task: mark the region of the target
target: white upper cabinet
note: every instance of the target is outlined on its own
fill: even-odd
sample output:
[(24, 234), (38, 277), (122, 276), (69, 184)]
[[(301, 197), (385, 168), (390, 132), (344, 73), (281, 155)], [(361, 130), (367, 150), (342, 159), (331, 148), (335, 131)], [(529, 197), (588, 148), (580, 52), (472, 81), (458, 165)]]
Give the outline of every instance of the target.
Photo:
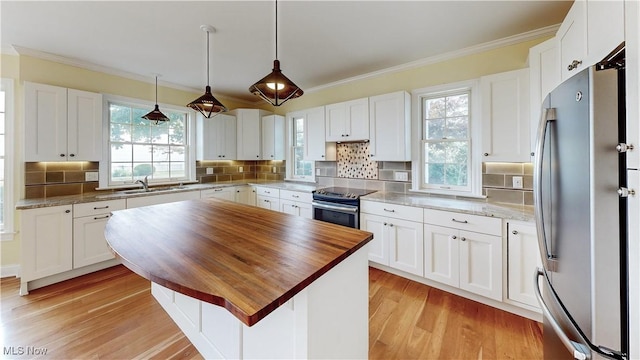
[(101, 94), (36, 83), (25, 82), (25, 161), (100, 161), (102, 156), (102, 98)]
[(368, 140), (370, 135), (369, 130), (369, 103), (368, 98), (359, 99), (328, 105), (325, 106), (326, 142), (356, 141)]
[(197, 120), (197, 160), (235, 160), (237, 151), (236, 137), (237, 125), (235, 116), (226, 114), (219, 114), (209, 119), (198, 115)]
[[(636, 1), (627, 1), (625, 4), (625, 14), (626, 76), (626, 93), (627, 99), (640, 99), (640, 2)], [(626, 107), (627, 119), (637, 119), (634, 121), (627, 121), (627, 143), (634, 145), (634, 150), (627, 152), (627, 167), (630, 168), (640, 169), (640, 102), (636, 100), (634, 101), (627, 101)]]
[(530, 144), (529, 77), (529, 69), (522, 69), (480, 77), (482, 104), (482, 137), (483, 161), (518, 162), (530, 162)]
[(530, 108), (531, 112), (530, 123), (530, 143), (531, 153), (535, 156), (535, 150), (538, 124), (541, 116), (542, 102), (551, 91), (561, 82), (560, 67), (557, 43), (556, 39), (552, 38), (529, 49), (530, 99)]
[(304, 152), (303, 157), (305, 161), (334, 161), (336, 158), (335, 144), (325, 142), (325, 106), (318, 107), (292, 112), (287, 114), (288, 121), (295, 121), (301, 119), (303, 120), (304, 136)]
[(284, 117), (279, 115), (269, 115), (262, 118), (262, 160), (285, 160), (285, 144), (284, 140), (285, 130), (285, 126)]
[(410, 134), (411, 130), (410, 121), (410, 96), (405, 90), (393, 93), (375, 96), (369, 98), (369, 121), (370, 143), (370, 155), (374, 161), (411, 161), (410, 140)]
[(269, 112), (257, 109), (238, 109), (228, 112), (231, 114), (236, 116), (237, 124), (237, 151), (236, 160), (262, 160), (261, 152), (262, 150), (261, 139), (261, 123), (262, 117), (270, 114)]
[(576, 0), (560, 27), (556, 36), (559, 46), (561, 66), (561, 77), (563, 81), (584, 69), (600, 61), (625, 40), (625, 25), (624, 2), (620, 0), (607, 1), (597, 0)]

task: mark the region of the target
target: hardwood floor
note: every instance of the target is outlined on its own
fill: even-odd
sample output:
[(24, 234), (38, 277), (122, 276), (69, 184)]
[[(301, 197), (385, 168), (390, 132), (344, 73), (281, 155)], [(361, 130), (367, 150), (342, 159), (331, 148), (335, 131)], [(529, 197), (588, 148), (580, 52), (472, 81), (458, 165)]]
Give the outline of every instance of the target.
[[(151, 295), (149, 282), (120, 265), (112, 268), (33, 291), (27, 296), (18, 296), (19, 279), (5, 278), (0, 281), (1, 309), (0, 337), (3, 348), (3, 358), (33, 358), (35, 350), (46, 349), (46, 359), (203, 359), (200, 355)], [(370, 267), (370, 304), (369, 357), (373, 359), (542, 359), (542, 331), (540, 324)], [(19, 354), (28, 351), (32, 354)]]

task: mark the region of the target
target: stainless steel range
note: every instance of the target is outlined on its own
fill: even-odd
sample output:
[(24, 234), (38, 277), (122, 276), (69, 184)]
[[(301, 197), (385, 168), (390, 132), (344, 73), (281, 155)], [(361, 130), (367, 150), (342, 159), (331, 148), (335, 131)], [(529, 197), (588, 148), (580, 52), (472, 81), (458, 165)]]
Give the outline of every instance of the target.
[(319, 220), (328, 222), (353, 228), (359, 228), (359, 215), (360, 197), (375, 192), (375, 190), (356, 189), (339, 187), (332, 187), (317, 190), (313, 192), (313, 200), (312, 204), (313, 212), (313, 218)]

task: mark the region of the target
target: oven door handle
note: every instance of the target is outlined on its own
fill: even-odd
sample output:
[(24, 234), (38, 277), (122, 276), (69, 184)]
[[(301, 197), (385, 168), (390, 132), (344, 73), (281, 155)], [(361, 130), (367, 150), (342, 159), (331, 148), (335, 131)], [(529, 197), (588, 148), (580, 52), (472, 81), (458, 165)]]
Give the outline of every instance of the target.
[(358, 207), (346, 205), (337, 205), (331, 204), (324, 202), (313, 201), (312, 206), (316, 208), (331, 210), (342, 212), (353, 213), (358, 213)]

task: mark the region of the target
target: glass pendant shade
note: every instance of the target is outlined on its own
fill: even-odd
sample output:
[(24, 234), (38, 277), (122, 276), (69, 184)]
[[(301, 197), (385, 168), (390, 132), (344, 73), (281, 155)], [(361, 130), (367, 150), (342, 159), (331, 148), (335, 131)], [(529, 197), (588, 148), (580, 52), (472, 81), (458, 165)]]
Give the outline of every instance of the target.
[(274, 106), (279, 106), (288, 100), (302, 96), (304, 92), (281, 72), (279, 60), (274, 60), (273, 71), (250, 87), (249, 91), (255, 95), (257, 95)]
[(210, 118), (221, 112), (226, 112), (227, 108), (212, 95), (211, 88), (209, 85), (209, 33), (216, 31), (211, 25), (202, 25), (201, 29), (207, 32), (207, 84), (204, 94), (187, 105), (188, 107), (201, 113), (206, 118)]
[(155, 109), (141, 117), (144, 119), (151, 121), (155, 121), (156, 126), (159, 122), (169, 121), (170, 120), (166, 115), (162, 113), (159, 109), (157, 98), (157, 77), (156, 75), (155, 82), (156, 103), (154, 108)]

